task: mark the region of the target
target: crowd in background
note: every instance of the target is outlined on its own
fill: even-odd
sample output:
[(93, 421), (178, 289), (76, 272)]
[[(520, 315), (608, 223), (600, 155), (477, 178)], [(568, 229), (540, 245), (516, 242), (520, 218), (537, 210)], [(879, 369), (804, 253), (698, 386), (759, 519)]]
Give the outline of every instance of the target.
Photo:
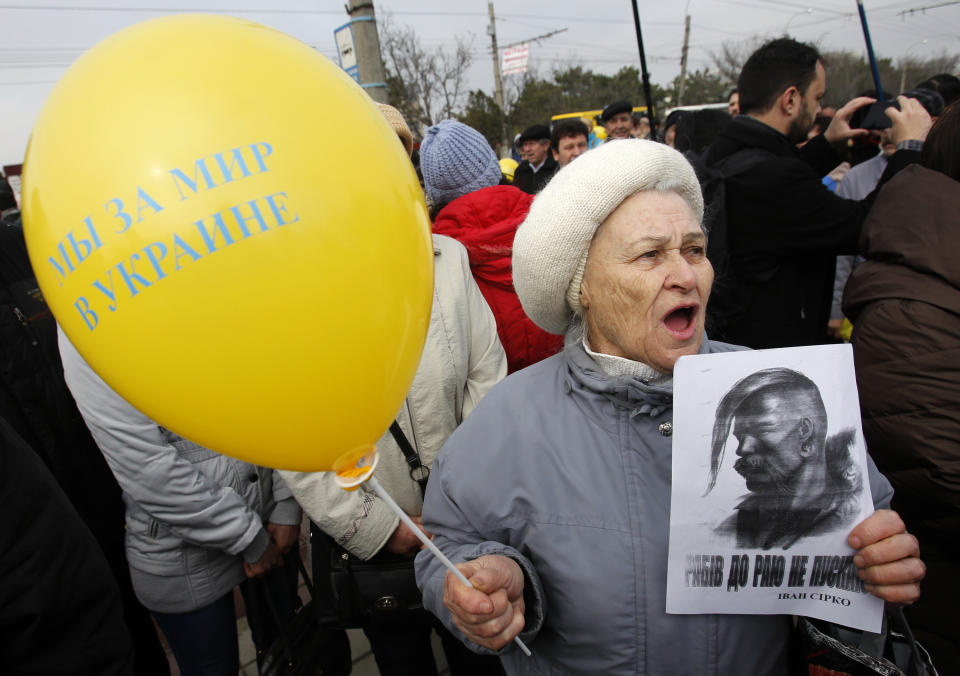
[[(896, 555), (902, 568), (921, 557), (926, 575), (920, 600), (905, 591), (877, 593), (888, 601), (914, 602), (905, 614), (941, 673), (960, 673), (953, 582), (960, 569), (960, 271), (952, 254), (960, 251), (960, 79), (936, 73), (865, 119), (877, 92), (869, 92), (836, 109), (821, 109), (830, 74), (813, 47), (782, 38), (760, 47), (745, 66), (726, 109), (674, 110), (661, 123), (627, 101), (609, 102), (596, 120), (575, 118), (530, 126), (515, 136), (512, 158), (499, 158), (481, 133), (456, 120), (441, 120), (417, 140), (395, 108), (380, 106), (418, 170), (433, 228), (435, 290), (425, 352), (395, 426), (380, 439), (379, 479), (408, 514), (487, 587), (470, 597), (423, 554), (416, 563), (425, 607), (393, 617), (371, 617), (363, 626), (382, 674), (436, 674), (429, 635), (439, 633), (452, 674), (526, 673), (534, 667), (509, 642), (517, 634), (531, 642), (538, 668), (569, 673), (687, 672), (705, 646), (676, 642), (708, 627), (664, 615), (660, 578), (638, 585), (639, 600), (662, 647), (644, 651), (616, 586), (639, 569), (653, 577), (665, 563), (664, 484), (637, 478), (645, 493), (610, 491), (599, 511), (658, 532), (626, 573), (605, 560), (636, 556), (588, 530), (590, 497), (584, 495), (581, 449), (606, 444), (590, 430), (634, 429), (640, 445), (670, 456), (660, 417), (671, 415), (673, 364), (680, 353), (852, 342), (876, 502), (903, 518), (883, 536), (920, 545)], [(284, 473), (222, 456), (156, 424), (118, 396), (58, 331), (29, 268), (19, 215), (7, 185), (0, 183), (0, 327), (3, 337), (0, 395), (0, 501), (16, 528), (4, 530), (0, 570), (1, 666), (6, 673), (169, 673), (151, 617), (170, 644), (182, 674), (238, 673), (234, 588), (242, 590), (256, 646), (264, 648), (278, 636), (274, 615), (290, 619), (298, 606), (296, 576), (303, 511), (314, 526), (314, 556), (334, 548), (360, 560), (412, 566), (421, 543), (372, 491), (343, 492), (328, 473)], [(678, 245), (689, 273), (671, 272), (642, 292), (613, 284), (615, 273), (601, 268), (615, 228), (680, 212), (702, 237), (692, 249)], [(779, 673), (786, 659), (780, 624), (748, 616), (723, 620), (716, 639), (753, 655), (709, 658), (716, 673), (733, 673), (746, 662), (758, 673)], [(320, 632), (323, 674), (348, 674), (351, 669), (350, 643), (329, 606)], [(682, 326), (663, 348), (659, 328), (634, 327), (630, 315), (650, 310), (664, 293), (699, 299), (664, 315)], [(645, 404), (642, 414), (617, 423), (614, 380)], [(434, 476), (416, 482), (407, 448)], [(920, 580), (911, 576), (873, 584), (914, 588)], [(552, 477), (552, 485), (522, 482), (533, 471)], [(655, 475), (663, 467), (642, 464), (624, 471)], [(650, 343), (634, 349), (627, 332), (648, 336)], [(653, 254), (672, 262), (673, 244)], [(659, 190), (665, 203), (640, 203)]]

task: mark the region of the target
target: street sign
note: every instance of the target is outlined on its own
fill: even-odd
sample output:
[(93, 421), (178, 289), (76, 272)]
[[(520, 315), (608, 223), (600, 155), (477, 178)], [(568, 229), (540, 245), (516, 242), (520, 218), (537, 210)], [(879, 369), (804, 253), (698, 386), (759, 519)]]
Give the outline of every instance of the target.
[(337, 45), (339, 64), (342, 69), (356, 81), (359, 82), (359, 73), (352, 31), (351, 22), (334, 29), (335, 40)]
[(502, 75), (519, 74), (527, 70), (529, 54), (529, 42), (523, 44), (509, 47), (503, 50), (503, 56), (501, 69)]

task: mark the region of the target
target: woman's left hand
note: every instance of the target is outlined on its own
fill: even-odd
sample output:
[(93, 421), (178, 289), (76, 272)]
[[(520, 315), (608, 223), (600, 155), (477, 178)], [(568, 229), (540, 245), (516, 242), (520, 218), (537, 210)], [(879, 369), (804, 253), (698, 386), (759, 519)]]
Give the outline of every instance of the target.
[(926, 573), (926, 567), (920, 558), (919, 546), (916, 538), (908, 533), (899, 515), (893, 510), (878, 510), (854, 528), (847, 541), (857, 552), (853, 559), (861, 579), (865, 581), (867, 590), (885, 601), (910, 605), (920, 597), (920, 582)]
[(270, 522), (266, 526), (266, 530), (279, 550), (281, 554), (286, 554), (299, 542), (299, 524), (289, 525), (278, 524)]

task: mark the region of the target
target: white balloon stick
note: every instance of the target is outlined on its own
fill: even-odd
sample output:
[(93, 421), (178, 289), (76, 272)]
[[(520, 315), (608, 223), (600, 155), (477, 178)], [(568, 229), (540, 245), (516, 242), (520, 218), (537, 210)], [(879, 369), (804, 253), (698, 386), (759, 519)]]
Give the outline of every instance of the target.
[[(379, 497), (385, 501), (407, 527), (416, 535), (432, 554), (438, 558), (464, 585), (474, 588), (470, 582), (429, 538), (423, 531), (399, 506), (372, 475), (367, 481)], [(513, 639), (525, 655), (532, 656), (531, 651), (518, 636)]]

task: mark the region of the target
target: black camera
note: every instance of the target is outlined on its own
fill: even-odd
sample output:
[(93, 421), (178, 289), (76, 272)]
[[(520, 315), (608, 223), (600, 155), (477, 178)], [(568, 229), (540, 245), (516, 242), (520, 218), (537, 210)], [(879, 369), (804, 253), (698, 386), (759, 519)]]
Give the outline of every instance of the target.
[(877, 102), (860, 108), (854, 112), (850, 119), (849, 124), (852, 129), (858, 129), (881, 130), (891, 128), (892, 122), (885, 112), (887, 108), (892, 107), (900, 109), (899, 103), (895, 100), (889, 100), (887, 101)]

